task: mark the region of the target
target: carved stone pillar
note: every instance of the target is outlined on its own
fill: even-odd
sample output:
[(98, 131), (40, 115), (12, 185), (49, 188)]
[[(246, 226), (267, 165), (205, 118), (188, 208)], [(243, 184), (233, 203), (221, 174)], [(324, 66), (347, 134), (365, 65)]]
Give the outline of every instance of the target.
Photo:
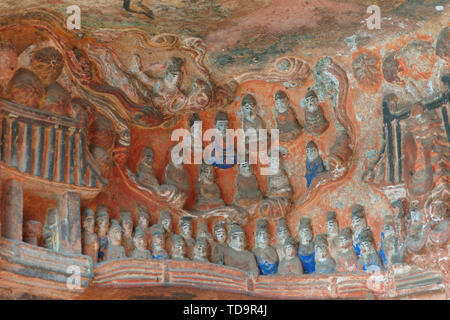
[(2, 186), (2, 199), (1, 222), (1, 235), (6, 238), (13, 240), (17, 240), (22, 241), (23, 219), (23, 184), (17, 180), (12, 179), (5, 182)]
[(74, 192), (65, 192), (59, 202), (59, 212), (61, 224), (61, 240), (60, 251), (66, 253), (81, 254), (81, 229), (80, 206), (80, 198), (78, 194)]

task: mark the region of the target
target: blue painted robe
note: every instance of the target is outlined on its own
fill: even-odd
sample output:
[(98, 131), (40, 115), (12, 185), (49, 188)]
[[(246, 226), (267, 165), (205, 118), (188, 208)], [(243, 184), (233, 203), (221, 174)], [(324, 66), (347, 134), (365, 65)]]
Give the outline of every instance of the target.
[(106, 252), (108, 247), (108, 239), (105, 235), (105, 237), (98, 237), (99, 244), (98, 257), (98, 262), (103, 261)]
[(387, 258), (384, 251), (383, 246), (384, 234), (385, 233), (381, 232), (381, 240), (379, 254), (384, 264), (387, 265), (388, 263)]
[[(232, 144), (228, 147), (222, 149), (222, 160), (221, 162), (217, 155), (217, 158), (215, 155), (217, 150), (223, 147), (222, 146), (219, 142), (215, 142), (215, 149), (213, 154), (214, 160), (213, 158), (212, 164), (222, 169), (227, 169), (233, 167), (237, 162), (237, 157), (234, 151), (234, 144)], [(229, 162), (229, 159), (232, 159), (232, 163), (230, 164), (227, 163), (227, 159)]]
[(160, 250), (162, 251), (152, 252), (152, 254), (153, 258), (157, 260), (161, 260), (168, 259), (169, 257), (168, 253), (164, 250)]
[(256, 257), (258, 266), (262, 275), (269, 275), (276, 274), (278, 270), (278, 264), (279, 264), (278, 260), (274, 262), (276, 263), (271, 263), (268, 261), (264, 261), (262, 262), (259, 257)]
[(358, 234), (356, 241), (353, 241), (353, 247), (358, 257), (359, 255), (360, 257), (360, 234)]
[(307, 250), (314, 247), (313, 246), (312, 242), (309, 247), (308, 249), (302, 249), (301, 247), (303, 246), (299, 246), (298, 253), (299, 258), (301, 259), (305, 275), (306, 274), (315, 273), (315, 252), (313, 248), (312, 252), (313, 253), (307, 254), (312, 251), (311, 250)]
[(319, 156), (317, 159), (312, 162), (307, 161), (306, 159), (306, 170), (305, 177), (307, 181), (307, 187), (308, 189), (310, 185), (314, 178), (320, 173), (324, 172), (325, 171), (322, 160)]

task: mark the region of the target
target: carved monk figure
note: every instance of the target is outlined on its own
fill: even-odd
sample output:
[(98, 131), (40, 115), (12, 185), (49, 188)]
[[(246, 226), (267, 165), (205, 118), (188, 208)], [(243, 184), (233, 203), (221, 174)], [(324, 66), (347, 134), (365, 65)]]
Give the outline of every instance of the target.
[(147, 248), (147, 237), (145, 231), (139, 226), (137, 226), (135, 230), (133, 238), (134, 244), (134, 249), (132, 253), (131, 254), (131, 258), (138, 259), (151, 259), (152, 257), (151, 253)]
[(186, 249), (185, 242), (181, 236), (176, 234), (173, 234), (171, 238), (171, 246), (172, 244), (171, 251), (171, 258), (174, 260), (189, 260), (186, 256)]
[(214, 137), (212, 141), (213, 141), (214, 145), (214, 149), (212, 152), (211, 159), (206, 160), (210, 163), (218, 167), (223, 169), (227, 169), (233, 167), (237, 162), (237, 158), (234, 151), (234, 141), (227, 145), (226, 132), (229, 127), (229, 119), (227, 114), (223, 111), (219, 111), (215, 116), (214, 123), (214, 127), (221, 135), (222, 139)]
[(212, 165), (204, 164), (204, 163), (200, 165), (200, 172), (198, 180), (197, 189), (197, 198), (195, 208), (199, 210), (208, 210), (208, 209), (220, 207), (225, 205), (221, 195), (221, 192), (218, 186), (215, 182), (215, 177), (214, 168)]
[(269, 241), (270, 235), (267, 226), (267, 221), (264, 219), (259, 219), (257, 223), (256, 231), (255, 236), (255, 247), (253, 251), (257, 260), (257, 262), (261, 275), (267, 275), (276, 274), (278, 269), (279, 260), (276, 251), (273, 247), (269, 245)]
[(352, 231), (353, 233), (352, 238), (353, 246), (357, 255), (359, 256), (360, 254), (360, 234), (367, 226), (366, 221), (364, 215), (364, 209), (361, 205), (357, 204), (356, 204), (352, 206), (351, 211), (351, 221)]
[(361, 237), (360, 248), (361, 249), (360, 254), (357, 265), (358, 269), (364, 271), (373, 271), (384, 270), (383, 265), (381, 259), (376, 250), (374, 244), (370, 228), (366, 228), (360, 232)]
[(246, 131), (251, 128), (256, 130), (263, 129), (263, 124), (261, 118), (257, 115), (256, 110), (257, 104), (256, 100), (253, 95), (247, 94), (243, 97), (241, 104), (242, 106), (243, 126), (243, 130)]
[(300, 275), (304, 273), (301, 261), (297, 255), (297, 245), (294, 239), (289, 237), (285, 240), (283, 245), (284, 251), (283, 256), (280, 260), (280, 262), (278, 270), (278, 274), (283, 275)]
[(195, 244), (195, 240), (193, 237), (193, 231), (192, 218), (190, 217), (182, 217), (179, 221), (179, 226), (180, 234), (184, 240), (186, 244), (187, 250), (187, 255), (191, 260), (193, 257), (193, 251)]
[(153, 168), (154, 154), (152, 148), (148, 147), (145, 147), (142, 152), (141, 160), (138, 166), (137, 175), (137, 180), (142, 186), (146, 187), (155, 191), (159, 190), (159, 183), (157, 179)]
[(400, 249), (400, 245), (399, 240), (395, 233), (393, 222), (393, 215), (388, 215), (384, 217), (382, 230), (381, 234), (381, 238), (380, 249), (379, 254), (385, 266), (390, 266), (394, 264), (398, 264), (403, 262), (403, 255)]
[(327, 237), (328, 247), (331, 257), (336, 260), (339, 249), (339, 229), (338, 222), (336, 216), (336, 212), (332, 211), (328, 211), (326, 217), (326, 226), (327, 234), (326, 232)]
[(86, 208), (83, 212), (82, 220), (83, 224), (82, 240), (83, 254), (90, 256), (94, 264), (96, 264), (98, 259), (98, 254), (99, 244), (97, 235), (95, 232), (95, 216), (94, 212), (90, 208)]
[(339, 244), (340, 248), (336, 260), (336, 270), (339, 272), (355, 272), (358, 258), (354, 249), (352, 245), (352, 233), (351, 228), (347, 227), (347, 228), (342, 229), (339, 235)]
[(103, 206), (99, 206), (97, 209), (96, 223), (97, 225), (97, 232), (99, 244), (98, 257), (98, 262), (102, 262), (105, 259), (108, 246), (108, 239), (107, 234), (109, 227), (110, 222), (109, 221), (109, 215), (107, 209)]
[(307, 183), (307, 187), (309, 188), (314, 178), (320, 174), (325, 171), (322, 159), (319, 154), (318, 148), (316, 144), (311, 140), (306, 146), (306, 165), (305, 176)]
[(264, 198), (259, 188), (258, 182), (255, 176), (252, 171), (251, 165), (247, 162), (242, 162), (244, 163), (239, 164), (239, 173), (236, 179), (236, 183), (237, 191), (233, 203), (238, 206), (248, 209), (256, 205)]
[(229, 247), (224, 253), (224, 265), (240, 269), (248, 273), (252, 277), (257, 277), (259, 273), (258, 266), (254, 254), (246, 249), (246, 238), (245, 234), (243, 230), (238, 224), (233, 224), (230, 226), (228, 243)]
[(172, 185), (185, 194), (189, 194), (189, 187), (188, 174), (185, 168), (183, 163), (177, 164), (172, 161), (172, 157), (170, 153), (170, 158), (169, 162), (166, 167), (165, 172), (164, 180), (164, 184), (168, 185)]
[(124, 247), (122, 245), (122, 232), (121, 227), (116, 219), (112, 219), (111, 222), (110, 227), (108, 231), (108, 247), (106, 255), (106, 260), (119, 259), (127, 258)]
[(195, 241), (193, 261), (205, 262), (209, 262), (208, 257), (208, 243), (205, 237), (200, 237)]
[(43, 231), (44, 247), (51, 250), (55, 251), (59, 251), (60, 243), (59, 239), (60, 237), (60, 232), (58, 220), (58, 213), (56, 208), (52, 208), (48, 210), (47, 215), (46, 222)]
[(328, 246), (325, 234), (321, 234), (316, 236), (314, 240), (315, 260), (315, 273), (334, 273), (336, 265), (335, 260), (329, 255)]
[(197, 220), (196, 231), (197, 229), (196, 239), (200, 238), (202, 237), (206, 239), (210, 247), (208, 249), (213, 246), (214, 242), (214, 241), (213, 237), (209, 231), (207, 222), (203, 220)]
[(143, 229), (146, 235), (146, 240), (150, 239), (150, 230), (149, 225), (150, 215), (146, 212), (144, 208), (139, 205), (138, 206), (138, 210), (137, 214), (138, 218), (138, 227), (139, 227)]
[(309, 274), (315, 272), (315, 255), (313, 239), (313, 235), (312, 228), (310, 222), (310, 218), (307, 216), (303, 216), (300, 220), (297, 228), (299, 241), (298, 254), (299, 258), (301, 259), (304, 271), (305, 274)]
[(305, 108), (305, 122), (304, 129), (308, 132), (315, 135), (319, 135), (327, 129), (328, 125), (328, 121), (324, 118), (322, 109), (319, 105), (318, 99), (316, 94), (314, 90), (309, 90), (306, 95), (304, 100), (306, 105)]
[(158, 225), (159, 223), (163, 228), (164, 243), (165, 247), (162, 247), (168, 249), (171, 247), (170, 244), (170, 239), (173, 233), (172, 230), (172, 219), (170, 213), (167, 211), (161, 211), (158, 221)]
[(288, 98), (284, 91), (280, 90), (274, 94), (276, 113), (276, 126), (279, 131), (279, 138), (281, 142), (289, 142), (295, 139), (300, 135), (302, 131), (302, 127), (298, 122), (292, 107)]
[(133, 252), (134, 247), (133, 236), (133, 222), (132, 217), (130, 212), (121, 210), (120, 215), (120, 222), (122, 229), (122, 238), (123, 246), (125, 250), (127, 256), (130, 257), (132, 252)]
[(152, 255), (154, 259), (159, 260), (169, 259), (170, 257), (166, 250), (165, 249), (165, 244), (164, 229), (162, 225), (160, 224), (156, 224), (151, 227), (151, 235), (152, 239), (151, 243), (152, 247)]
[(277, 244), (275, 247), (278, 256), (280, 261), (284, 257), (285, 249), (285, 241), (290, 238), (291, 238), (291, 236), (286, 223), (286, 219), (283, 217), (278, 219), (276, 233), (277, 231)]
[(227, 249), (228, 249), (227, 240), (226, 228), (223, 222), (219, 220), (215, 223), (214, 228), (214, 233), (216, 240), (213, 245), (211, 252), (211, 262), (221, 265), (225, 264), (224, 263), (224, 254)]

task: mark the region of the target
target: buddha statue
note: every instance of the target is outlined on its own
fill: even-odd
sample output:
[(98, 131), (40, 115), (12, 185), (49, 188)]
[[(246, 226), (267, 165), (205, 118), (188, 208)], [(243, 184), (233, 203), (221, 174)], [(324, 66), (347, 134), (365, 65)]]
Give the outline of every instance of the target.
[(127, 256), (130, 257), (132, 252), (133, 252), (134, 247), (133, 236), (133, 222), (132, 217), (130, 212), (128, 211), (121, 210), (120, 213), (120, 222), (122, 230), (122, 243), (125, 250)]
[(371, 230), (367, 227), (361, 231), (360, 236), (360, 255), (358, 260), (357, 265), (358, 270), (374, 272), (375, 271), (380, 271), (384, 270), (384, 268), (380, 257), (377, 252), (375, 248)]
[(356, 204), (352, 206), (351, 211), (351, 220), (352, 234), (352, 238), (353, 246), (357, 255), (359, 256), (360, 254), (360, 234), (367, 226), (367, 224), (364, 215), (364, 209), (361, 205), (357, 204)]
[(339, 227), (335, 211), (329, 211), (326, 215), (326, 235), (328, 246), (329, 252), (332, 258), (336, 260), (339, 249)]
[(165, 171), (164, 180), (164, 184), (173, 186), (188, 196), (190, 187), (189, 185), (188, 174), (185, 168), (183, 163), (177, 164), (172, 161), (172, 156), (170, 156), (170, 160), (166, 167)]
[(279, 260), (276, 251), (273, 247), (269, 245), (269, 231), (267, 227), (267, 221), (261, 218), (257, 222), (256, 230), (255, 235), (255, 247), (253, 251), (254, 255), (255, 255), (260, 272), (263, 275), (269, 275), (276, 274), (278, 269)]
[[(214, 127), (221, 135), (221, 139), (214, 137), (212, 141), (214, 148), (211, 155), (211, 159), (207, 159), (207, 162), (213, 165), (222, 169), (227, 169), (233, 167), (237, 162), (237, 157), (235, 153), (234, 145), (234, 141), (227, 141), (226, 136), (226, 132), (229, 127), (229, 119), (227, 114), (223, 111), (219, 111), (215, 116), (214, 123)], [(221, 150), (222, 156), (218, 151)], [(228, 142), (230, 143), (228, 146)]]
[(256, 110), (257, 104), (256, 100), (254, 96), (250, 94), (246, 94), (243, 98), (241, 103), (242, 107), (242, 128), (244, 132), (249, 129), (253, 129), (257, 130), (259, 129), (263, 129), (263, 123), (260, 117), (257, 115)]
[(105, 260), (120, 259), (126, 258), (125, 248), (122, 246), (122, 231), (121, 227), (119, 223), (116, 219), (112, 219), (110, 225), (108, 232), (108, 247)]
[(150, 230), (149, 226), (150, 216), (146, 211), (144, 208), (139, 205), (138, 204), (137, 217), (138, 217), (137, 224), (138, 228), (139, 227), (143, 229), (146, 235), (146, 240), (150, 239)]
[(313, 273), (315, 270), (315, 253), (313, 239), (313, 234), (309, 216), (303, 216), (300, 220), (297, 229), (299, 241), (298, 254), (299, 257), (302, 262), (304, 273), (307, 274)]
[(190, 217), (184, 216), (186, 217), (182, 217), (179, 221), (179, 228), (181, 237), (182, 237), (185, 242), (187, 251), (187, 255), (191, 260), (193, 257), (193, 251), (195, 244), (195, 240), (193, 237), (193, 231), (192, 218)]
[(303, 268), (301, 261), (297, 255), (297, 245), (294, 239), (290, 237), (284, 240), (283, 247), (283, 255), (281, 259), (280, 258), (280, 263), (278, 269), (278, 274), (283, 275), (301, 275), (304, 273)]
[(215, 181), (214, 166), (210, 165), (204, 163), (200, 165), (200, 170), (197, 187), (197, 197), (195, 205), (195, 209), (202, 211), (223, 206), (226, 206), (222, 198), (220, 189), (219, 188)]
[(145, 147), (142, 152), (140, 163), (139, 162), (137, 173), (137, 181), (145, 187), (155, 191), (159, 189), (159, 183), (157, 179), (153, 168), (154, 154), (152, 148), (148, 147)]
[(164, 227), (160, 224), (156, 224), (152, 226), (150, 230), (151, 236), (152, 257), (157, 260), (163, 260), (171, 258), (165, 249), (165, 238), (164, 233), (165, 235)]
[(152, 257), (151, 253), (147, 248), (147, 237), (144, 229), (139, 226), (136, 226), (133, 238), (134, 244), (134, 249), (131, 254), (131, 258), (138, 259), (152, 259)]
[(384, 218), (381, 234), (381, 240), (379, 254), (385, 266), (391, 266), (395, 264), (401, 264), (403, 261), (403, 255), (401, 251), (400, 246), (399, 240), (395, 233), (394, 227), (393, 216), (391, 215), (386, 215)]
[(46, 221), (43, 229), (43, 233), (44, 247), (47, 249), (58, 252), (60, 248), (60, 233), (59, 220), (58, 213), (56, 208), (50, 208), (47, 213)]
[(356, 267), (358, 259), (354, 248), (352, 244), (352, 233), (351, 228), (347, 227), (340, 231), (339, 236), (339, 249), (338, 254), (336, 258), (336, 271), (341, 272), (352, 272), (356, 271)]
[(100, 205), (97, 209), (96, 221), (97, 229), (97, 234), (99, 243), (98, 256), (98, 262), (102, 262), (105, 259), (108, 246), (108, 240), (107, 233), (109, 229), (110, 222), (109, 221), (109, 215), (106, 207)]
[(176, 234), (173, 234), (171, 238), (171, 259), (176, 260), (182, 261), (189, 260), (186, 256), (186, 249), (185, 242), (181, 236)]
[(225, 264), (224, 263), (224, 254), (227, 249), (228, 249), (226, 229), (224, 223), (219, 220), (215, 223), (214, 228), (214, 235), (216, 240), (213, 245), (211, 249), (211, 262), (221, 265)]
[(328, 121), (324, 118), (322, 109), (319, 105), (318, 99), (316, 94), (314, 90), (309, 90), (306, 95), (304, 99), (305, 103), (305, 122), (304, 129), (309, 133), (315, 135), (319, 135), (325, 131), (329, 125)]
[(299, 124), (289, 100), (285, 92), (279, 89), (274, 96), (276, 112), (275, 113), (276, 126), (279, 131), (279, 138), (281, 142), (289, 142), (297, 138), (302, 132), (302, 128), (300, 124)]
[(196, 241), (195, 244), (193, 252), (194, 252), (193, 257), (193, 261), (205, 262), (209, 262), (208, 257), (208, 244), (207, 239), (203, 237), (199, 237)]
[(171, 247), (170, 244), (170, 239), (173, 233), (172, 228), (172, 219), (170, 213), (164, 210), (160, 212), (160, 215), (158, 220), (158, 224), (162, 226), (163, 230), (165, 248), (168, 249)]
[(325, 171), (322, 159), (319, 154), (318, 147), (313, 141), (309, 141), (306, 146), (306, 151), (305, 176), (307, 183), (307, 188), (309, 188), (312, 182), (317, 176)]
[(277, 223), (277, 227), (276, 231), (277, 235), (277, 244), (275, 247), (278, 256), (280, 261), (284, 257), (285, 245), (285, 241), (291, 237), (289, 230), (287, 226), (286, 219), (283, 217), (278, 219)]
[(248, 273), (251, 277), (256, 278), (259, 273), (258, 266), (254, 254), (246, 249), (246, 236), (242, 228), (237, 224), (234, 223), (230, 225), (228, 243), (229, 248), (224, 251), (224, 265), (236, 268)]
[(334, 273), (336, 266), (335, 260), (329, 255), (328, 246), (325, 234), (321, 234), (316, 236), (314, 240), (315, 262), (315, 273)]
[(97, 263), (98, 258), (98, 254), (99, 244), (97, 235), (95, 232), (95, 215), (93, 210), (87, 207), (83, 212), (82, 218), (82, 222), (83, 230), (81, 235), (82, 239), (82, 251), (84, 255), (90, 256), (94, 265)]
[(237, 191), (233, 203), (235, 205), (249, 210), (256, 205), (263, 199), (263, 195), (259, 188), (258, 182), (255, 175), (253, 174), (251, 165), (247, 161), (239, 164), (239, 171), (238, 175), (236, 179), (236, 187)]

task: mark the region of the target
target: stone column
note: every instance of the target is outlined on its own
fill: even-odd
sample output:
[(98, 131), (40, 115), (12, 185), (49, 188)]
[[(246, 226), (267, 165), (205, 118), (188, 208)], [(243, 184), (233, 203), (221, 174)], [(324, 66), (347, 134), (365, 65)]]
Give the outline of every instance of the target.
[(80, 198), (78, 194), (74, 192), (65, 192), (59, 201), (59, 212), (61, 224), (61, 235), (60, 252), (76, 254), (81, 254), (81, 228), (80, 205)]
[(1, 222), (1, 235), (6, 238), (13, 240), (17, 240), (22, 241), (23, 219), (23, 184), (17, 180), (11, 179), (2, 184), (2, 199)]

